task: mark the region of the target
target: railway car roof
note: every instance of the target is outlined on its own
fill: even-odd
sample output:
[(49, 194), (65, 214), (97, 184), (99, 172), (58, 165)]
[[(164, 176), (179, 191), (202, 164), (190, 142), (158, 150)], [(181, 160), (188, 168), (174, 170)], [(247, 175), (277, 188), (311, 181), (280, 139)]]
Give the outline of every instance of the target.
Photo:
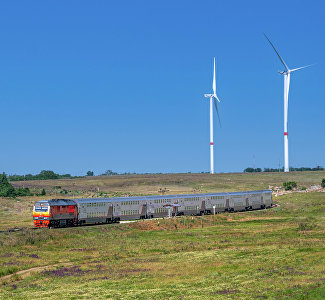
[(254, 191), (235, 192), (223, 193), (206, 193), (188, 194), (166, 195), (161, 195), (143, 196), (123, 197), (101, 198), (86, 198), (72, 199), (76, 202), (83, 202), (87, 203), (96, 202), (105, 202), (109, 201), (113, 202), (126, 201), (149, 200), (164, 199), (169, 199), (171, 200), (177, 198), (190, 198), (195, 197), (216, 196), (237, 195), (258, 194), (264, 193), (267, 192), (271, 193), (271, 191), (269, 190), (256, 190)]
[(35, 203), (35, 205), (40, 204), (47, 204), (51, 206), (61, 206), (74, 205), (77, 203), (73, 200), (67, 199), (53, 199), (49, 200), (41, 200)]

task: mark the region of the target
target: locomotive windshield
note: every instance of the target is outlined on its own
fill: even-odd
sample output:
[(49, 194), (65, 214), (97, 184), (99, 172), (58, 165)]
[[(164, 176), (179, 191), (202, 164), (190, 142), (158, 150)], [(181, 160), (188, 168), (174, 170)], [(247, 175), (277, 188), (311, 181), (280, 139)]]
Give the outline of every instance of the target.
[(45, 205), (38, 203), (36, 203), (34, 208), (35, 212), (47, 212), (48, 210), (48, 208), (47, 204)]
[(40, 206), (39, 207), (35, 207), (35, 212), (47, 212), (48, 211), (48, 207), (44, 207)]

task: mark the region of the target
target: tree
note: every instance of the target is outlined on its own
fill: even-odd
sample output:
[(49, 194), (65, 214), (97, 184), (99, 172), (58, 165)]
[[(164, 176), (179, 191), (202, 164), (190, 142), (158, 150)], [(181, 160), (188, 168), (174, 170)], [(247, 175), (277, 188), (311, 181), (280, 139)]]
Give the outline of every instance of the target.
[(86, 176), (94, 176), (94, 172), (92, 171), (88, 171)]
[(42, 197), (43, 196), (46, 195), (46, 192), (44, 188), (43, 188), (41, 192)]
[(117, 175), (117, 173), (112, 171), (113, 170), (106, 170), (103, 175), (104, 175), (108, 176)]
[(325, 188), (325, 178), (323, 178), (321, 184), (322, 187)]
[(45, 179), (58, 179), (59, 177), (59, 175), (50, 170), (42, 170), (38, 176), (40, 180)]
[(260, 168), (254, 168), (256, 169), (249, 167), (245, 169), (244, 172), (250, 172), (248, 173), (258, 172), (262, 172), (262, 169)]
[(0, 175), (0, 196), (5, 197), (15, 197), (15, 190), (13, 186), (9, 183), (7, 177), (5, 173), (1, 174)]

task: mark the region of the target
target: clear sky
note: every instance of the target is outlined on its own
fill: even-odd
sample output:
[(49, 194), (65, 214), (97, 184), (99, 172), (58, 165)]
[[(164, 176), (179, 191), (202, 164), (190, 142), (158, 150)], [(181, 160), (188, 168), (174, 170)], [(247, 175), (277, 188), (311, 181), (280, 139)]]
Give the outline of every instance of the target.
[(324, 71), (325, 35), (324, 1), (150, 1), (84, 1), (0, 1), (0, 97), (1, 125), (0, 170), (10, 174), (38, 173), (41, 169), (50, 169), (60, 173), (83, 175), (90, 169), (97, 174), (109, 169), (119, 172), (194, 172), (209, 171), (209, 102), (203, 95), (211, 92), (213, 55), (218, 59), (218, 74), (217, 91), (221, 100), (220, 109), (222, 129), (215, 124), (215, 172), (241, 171), (255, 162), (256, 167), (278, 167), (279, 161), (283, 167), (283, 76), (277, 73), (283, 67), (262, 33), (268, 35), (289, 67), (293, 68), (313, 63), (317, 65), (294, 73), (291, 78), (289, 101), (289, 149), (290, 167), (325, 165), (325, 123), (324, 119), (325, 103)]

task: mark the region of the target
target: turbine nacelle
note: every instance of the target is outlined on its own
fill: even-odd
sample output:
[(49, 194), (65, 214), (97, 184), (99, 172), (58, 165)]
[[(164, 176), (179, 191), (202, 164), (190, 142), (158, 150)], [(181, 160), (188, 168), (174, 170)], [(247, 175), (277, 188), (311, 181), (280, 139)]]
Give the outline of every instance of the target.
[(216, 94), (204, 94), (204, 97), (207, 98), (215, 98), (220, 104), (220, 101)]
[(293, 69), (289, 69), (286, 71), (278, 71), (278, 73), (283, 75), (287, 75), (298, 70), (306, 68), (311, 66), (313, 65), (308, 65), (306, 66), (300, 67)]

